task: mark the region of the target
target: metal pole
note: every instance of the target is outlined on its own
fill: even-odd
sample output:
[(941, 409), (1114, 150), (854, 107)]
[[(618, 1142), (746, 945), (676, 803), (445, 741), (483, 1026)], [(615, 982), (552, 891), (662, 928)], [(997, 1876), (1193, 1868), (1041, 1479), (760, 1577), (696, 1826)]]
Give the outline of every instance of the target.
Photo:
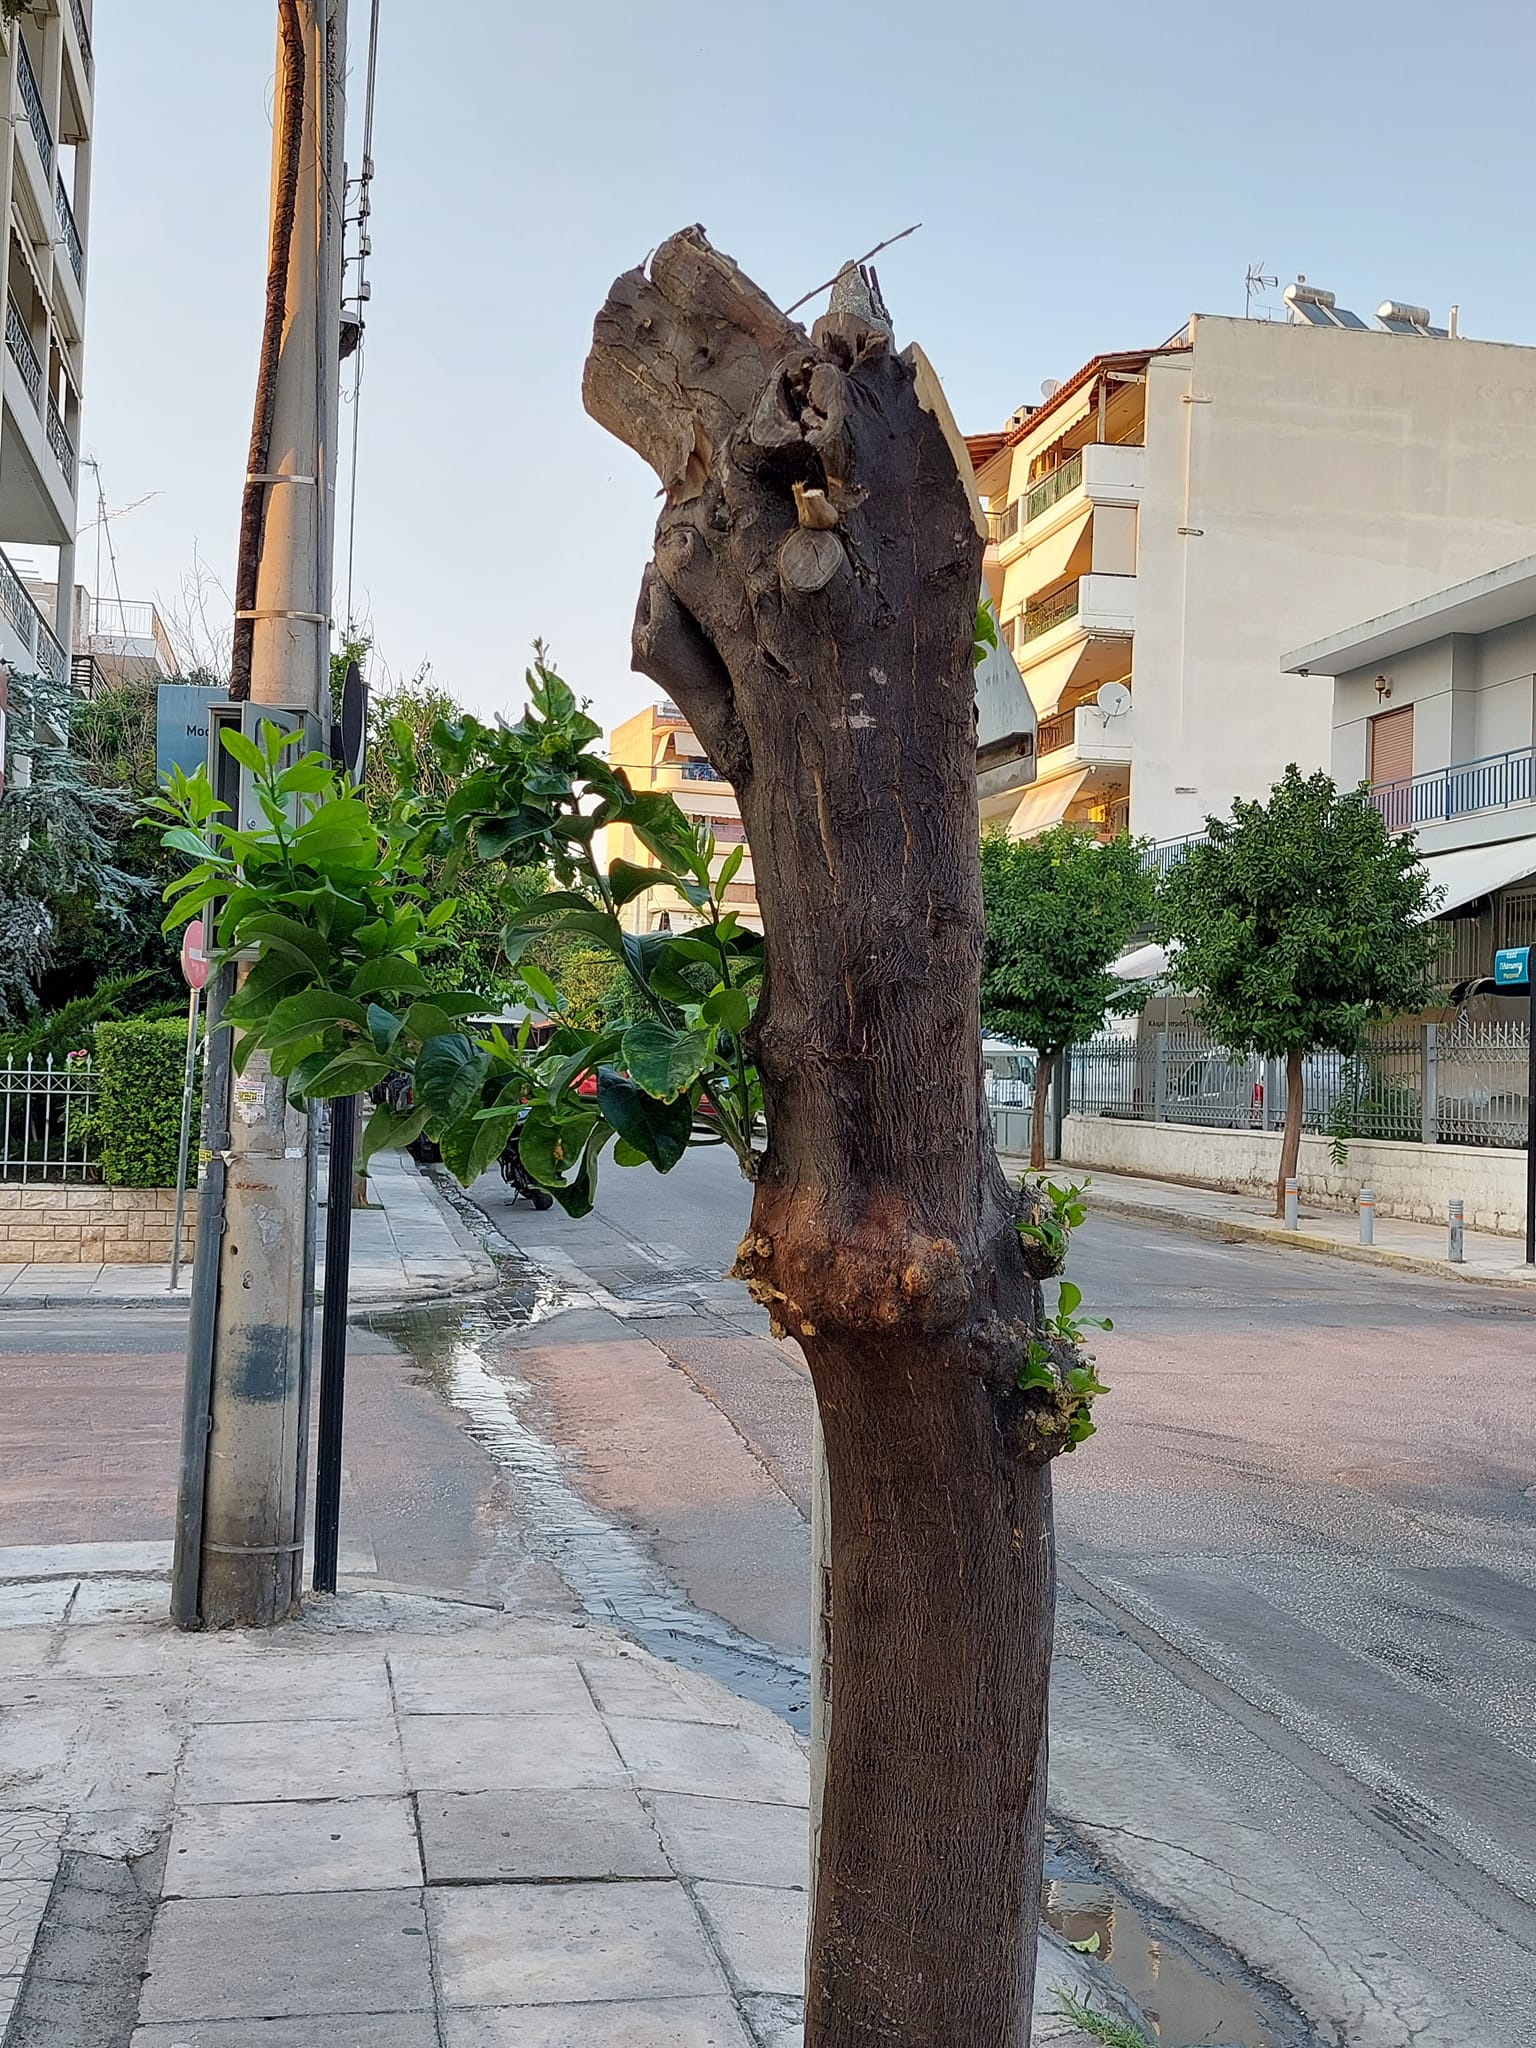
[(346, 1356), (346, 1322), (351, 1233), (351, 1202), (358, 1098), (334, 1099), (330, 1106), (331, 1131), (328, 1169), (324, 1295), (321, 1316), (313, 1585), (317, 1592), (335, 1593), (337, 1580)]
[(1294, 1230), (1298, 1228), (1298, 1196), (1297, 1177), (1288, 1175), (1284, 1184), (1284, 1227)]
[(187, 1182), (192, 1101), (194, 1091), (198, 1017), (200, 1005), (200, 989), (194, 986), (190, 993), (183, 1096), (179, 1140), (177, 1188), (168, 1292), (174, 1292), (179, 1283), (182, 1254), (182, 1238)]
[(1359, 1197), (1359, 1240), (1362, 1245), (1372, 1245), (1374, 1241), (1375, 1199), (1374, 1191), (1369, 1185), (1362, 1187)]
[(1464, 1198), (1451, 1198), (1449, 1205), (1449, 1242), (1448, 1255), (1450, 1263), (1463, 1263), (1465, 1259), (1465, 1245)]
[(1527, 1128), (1525, 1264), (1536, 1265), (1536, 977), (1531, 977), (1528, 1016), (1528, 1111)]
[[(302, 1589), (313, 1289), (313, 1163), (308, 1116), (290, 1106), (282, 1081), (258, 1055), (233, 1082), (221, 1229), (200, 1234), (197, 1266), (220, 1262), (207, 1391), (211, 1426), (201, 1515), (197, 1618), (206, 1626), (271, 1626), (293, 1611)], [(293, 234), (287, 248), (283, 340), (273, 404), (265, 511), (252, 621), (251, 701), (312, 713), (328, 727), (335, 439), (338, 422), (346, 0), (298, 0), (304, 86)], [(289, 133), (276, 123), (271, 215), (278, 220)], [(278, 37), (277, 104), (290, 77), (288, 51)]]

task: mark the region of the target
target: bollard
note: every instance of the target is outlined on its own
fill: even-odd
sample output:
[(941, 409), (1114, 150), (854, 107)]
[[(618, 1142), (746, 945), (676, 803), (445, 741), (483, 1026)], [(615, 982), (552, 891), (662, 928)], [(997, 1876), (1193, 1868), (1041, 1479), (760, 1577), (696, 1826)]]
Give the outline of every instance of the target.
[(1297, 1180), (1295, 1176), (1288, 1176), (1284, 1184), (1284, 1226), (1290, 1229), (1298, 1229), (1298, 1203)]
[(1359, 1240), (1362, 1245), (1372, 1245), (1374, 1241), (1375, 1199), (1374, 1189), (1367, 1185), (1362, 1187), (1359, 1197)]
[(1449, 1205), (1449, 1261), (1453, 1263), (1465, 1263), (1464, 1241), (1465, 1237), (1464, 1198), (1451, 1198)]

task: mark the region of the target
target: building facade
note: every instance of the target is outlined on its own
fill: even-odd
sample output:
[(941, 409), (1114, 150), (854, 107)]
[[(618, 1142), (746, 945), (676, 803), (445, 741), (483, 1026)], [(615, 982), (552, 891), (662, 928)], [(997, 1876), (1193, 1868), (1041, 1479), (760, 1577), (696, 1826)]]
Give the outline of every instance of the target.
[(1066, 817), (1168, 843), (1197, 832), (1236, 797), (1264, 797), (1288, 763), (1317, 768), (1330, 758), (1331, 706), (1328, 681), (1285, 675), (1286, 650), (1536, 547), (1536, 349), (1443, 336), (1425, 327), (1374, 330), (1350, 314), (1321, 323), (1199, 316), (1162, 348), (1098, 357), (995, 435), (970, 443), (991, 530), (986, 571), (1002, 629), (1039, 714), (1037, 777), (1008, 822), (1021, 835)]
[(1443, 893), (1438, 914), (1448, 927), (1448, 982), (1491, 973), (1494, 949), (1536, 943), (1536, 555), (1531, 555), (1290, 652), (1284, 666), (1301, 684), (1332, 683), (1332, 774), (1342, 787), (1369, 783), (1375, 804), (1392, 830), (1413, 830), (1432, 882)]
[[(716, 843), (715, 870), (746, 839), (739, 806), (730, 784), (718, 775), (680, 709), (666, 699), (645, 708), (615, 728), (610, 737), (610, 765), (623, 769), (633, 790), (665, 790), (691, 819), (710, 828)], [(698, 912), (673, 890), (657, 888), (631, 900), (619, 913), (624, 928), (639, 933), (665, 929), (683, 931), (698, 921)], [(734, 878), (725, 886), (724, 903), (750, 928), (761, 930), (750, 848), (746, 849)], [(604, 834), (607, 864), (621, 858), (640, 866), (655, 865), (652, 856), (628, 826), (608, 826)]]
[(54, 589), (74, 587), (94, 80), (90, 32), (92, 0), (40, 0), (2, 28), (10, 126), (3, 154), (4, 212), (8, 225), (5, 259), (5, 349), (0, 361), (0, 657), (18, 670), (46, 672), (62, 683), (68, 680), (72, 620), (68, 603), (48, 613), (38, 604), (5, 549), (13, 545), (57, 550)]

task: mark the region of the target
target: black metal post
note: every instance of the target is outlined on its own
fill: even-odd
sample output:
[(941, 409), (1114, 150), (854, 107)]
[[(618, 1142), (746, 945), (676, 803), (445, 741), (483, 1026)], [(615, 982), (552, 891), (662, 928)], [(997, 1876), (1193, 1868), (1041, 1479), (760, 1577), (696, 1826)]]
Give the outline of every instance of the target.
[(325, 1267), (319, 1356), (320, 1368), (315, 1506), (315, 1540), (312, 1584), (315, 1591), (335, 1593), (337, 1581), (345, 1378), (346, 1322), (351, 1240), (352, 1191), (357, 1109), (356, 1097), (334, 1099), (329, 1107), (331, 1125), (328, 1169)]
[(1526, 1229), (1525, 1262), (1536, 1267), (1536, 974), (1530, 980), (1530, 1004), (1528, 1018), (1528, 1103), (1526, 1189)]

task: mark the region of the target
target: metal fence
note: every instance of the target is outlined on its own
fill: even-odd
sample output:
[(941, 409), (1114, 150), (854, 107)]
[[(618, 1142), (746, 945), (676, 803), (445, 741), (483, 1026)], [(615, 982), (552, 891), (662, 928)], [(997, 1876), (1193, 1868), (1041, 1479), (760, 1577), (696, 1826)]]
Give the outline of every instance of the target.
[(69, 1058), (56, 1064), (51, 1054), (45, 1061), (0, 1062), (0, 1182), (94, 1179), (89, 1112), (95, 1093), (95, 1079), (89, 1057)]
[[(1452, 1024), (1396, 1023), (1373, 1031), (1357, 1053), (1317, 1052), (1303, 1061), (1303, 1127), (1354, 1138), (1524, 1148), (1527, 1125), (1527, 1029), (1525, 1021), (1462, 1021)], [(1125, 1036), (1105, 1034), (1073, 1049), (1069, 1103), (1075, 1114), (1242, 1129), (1279, 1129), (1285, 1114), (1284, 1062), (1229, 1052), (1194, 1024)]]

